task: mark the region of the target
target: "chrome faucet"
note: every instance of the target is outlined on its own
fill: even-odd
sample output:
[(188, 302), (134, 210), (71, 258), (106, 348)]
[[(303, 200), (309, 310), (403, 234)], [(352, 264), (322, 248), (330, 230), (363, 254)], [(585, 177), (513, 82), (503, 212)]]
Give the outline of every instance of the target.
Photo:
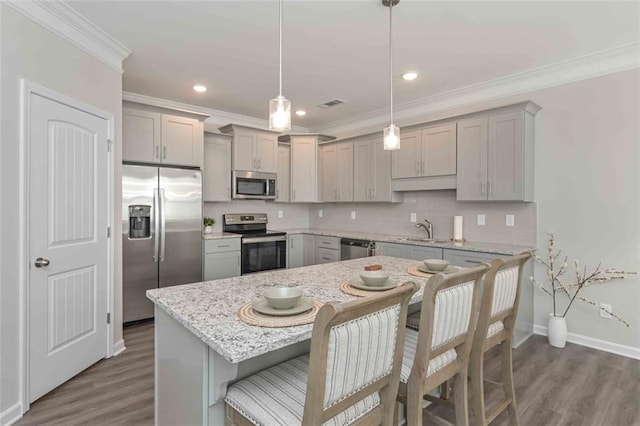
[(421, 228), (425, 230), (427, 234), (427, 239), (432, 239), (433, 237), (433, 226), (431, 222), (430, 222), (426, 219), (423, 220), (426, 222), (426, 225), (422, 223), (418, 223), (414, 226), (417, 228)]

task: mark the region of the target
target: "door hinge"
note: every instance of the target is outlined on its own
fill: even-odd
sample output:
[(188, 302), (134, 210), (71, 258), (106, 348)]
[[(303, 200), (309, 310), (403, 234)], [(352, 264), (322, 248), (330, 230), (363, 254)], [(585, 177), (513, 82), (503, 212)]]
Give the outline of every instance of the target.
[(111, 147), (113, 143), (114, 142), (110, 139), (107, 139), (107, 152), (111, 152)]
[(110, 238), (111, 236), (111, 227), (109, 226), (108, 225), (106, 234), (107, 238)]
[(107, 324), (110, 324), (110, 313), (107, 313)]

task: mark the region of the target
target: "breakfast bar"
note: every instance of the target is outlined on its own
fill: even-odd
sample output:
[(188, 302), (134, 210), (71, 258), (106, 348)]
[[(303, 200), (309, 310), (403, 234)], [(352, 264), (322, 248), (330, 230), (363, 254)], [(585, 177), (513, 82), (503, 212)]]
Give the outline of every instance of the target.
[[(149, 290), (146, 296), (155, 303), (155, 424), (199, 424), (224, 425), (224, 399), (227, 385), (260, 370), (309, 351), (312, 324), (280, 328), (269, 328), (247, 325), (238, 318), (237, 311), (244, 304), (258, 298), (269, 288), (286, 286), (301, 288), (306, 296), (321, 302), (345, 302), (357, 298), (340, 291), (340, 283), (358, 278), (358, 274), (366, 265), (379, 264), (390, 274), (390, 279), (400, 283), (408, 281), (424, 284), (427, 280), (410, 275), (406, 269), (417, 266), (418, 261), (382, 256), (249, 275), (227, 279)], [(422, 288), (411, 298), (416, 308), (422, 297)]]

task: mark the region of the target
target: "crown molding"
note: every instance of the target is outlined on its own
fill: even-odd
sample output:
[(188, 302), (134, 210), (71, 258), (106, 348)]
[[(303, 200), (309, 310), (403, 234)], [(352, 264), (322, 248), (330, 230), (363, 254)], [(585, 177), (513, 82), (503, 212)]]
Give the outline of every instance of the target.
[[(217, 124), (224, 125), (230, 123), (250, 127), (264, 129), (268, 129), (268, 120), (204, 107), (139, 94), (128, 92), (123, 92), (123, 101), (131, 102), (163, 108), (209, 116), (205, 121), (213, 122)], [(300, 126), (292, 126), (292, 130), (299, 132), (307, 133), (308, 129)]]
[[(473, 85), (404, 103), (394, 107), (395, 124), (409, 125), (418, 123), (421, 116), (495, 100), (511, 96), (597, 77), (640, 67), (640, 42), (635, 42), (602, 51), (510, 75), (482, 83)], [(388, 122), (389, 109), (386, 108), (309, 128), (310, 132), (340, 135), (375, 126), (380, 126)]]
[(3, 0), (4, 3), (93, 56), (119, 72), (123, 73), (122, 62), (132, 53), (129, 49), (81, 15), (74, 9), (63, 1), (33, 0), (29, 1), (11, 0)]

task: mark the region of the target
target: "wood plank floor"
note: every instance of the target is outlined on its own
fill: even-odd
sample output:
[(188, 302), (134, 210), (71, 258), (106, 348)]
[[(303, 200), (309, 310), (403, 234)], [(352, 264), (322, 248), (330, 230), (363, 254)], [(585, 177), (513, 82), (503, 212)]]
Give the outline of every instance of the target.
[[(534, 336), (514, 352), (514, 369), (518, 409), (521, 426), (553, 426), (578, 425), (613, 426), (640, 425), (640, 361), (630, 359), (571, 344), (561, 350), (548, 345), (544, 336)], [(127, 350), (119, 356), (101, 361), (32, 404), (31, 409), (17, 425), (151, 425), (153, 421), (153, 323), (146, 323), (126, 328), (124, 334)], [(491, 351), (486, 362), (487, 379), (498, 380), (500, 366), (496, 351)], [(491, 425), (509, 425), (508, 413), (504, 412)], [(500, 391), (490, 392), (487, 399), (490, 406), (500, 395)], [(439, 413), (453, 421), (453, 412), (442, 408)]]

